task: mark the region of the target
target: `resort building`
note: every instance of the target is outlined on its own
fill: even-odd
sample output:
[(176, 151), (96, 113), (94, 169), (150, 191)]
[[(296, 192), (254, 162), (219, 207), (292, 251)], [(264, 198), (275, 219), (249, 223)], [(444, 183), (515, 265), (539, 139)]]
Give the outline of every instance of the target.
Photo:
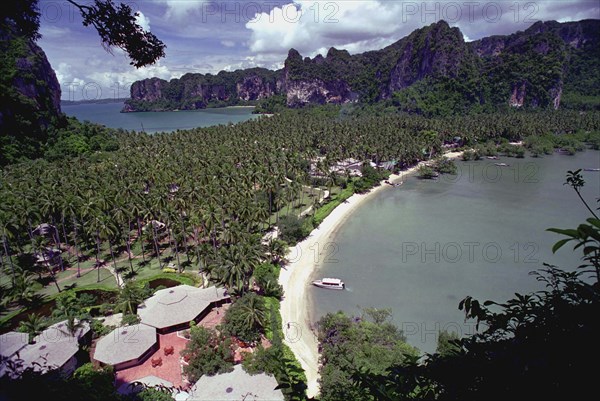
[(63, 376), (69, 376), (78, 366), (78, 361), (76, 355), (80, 349), (80, 345), (89, 343), (91, 335), (89, 323), (85, 322), (78, 322), (72, 331), (64, 320), (49, 327), (33, 339), (32, 343), (28, 342), (29, 336), (25, 333), (10, 332), (0, 336), (0, 377), (8, 374), (11, 378), (16, 379), (26, 370), (31, 370), (42, 374), (51, 373), (57, 373)]
[(205, 288), (198, 288), (187, 285), (181, 285), (174, 287), (160, 290), (138, 307), (138, 314), (143, 324), (153, 327), (161, 334), (189, 328), (189, 323), (193, 321), (199, 323), (211, 310), (224, 304), (230, 302), (230, 298), (225, 289), (215, 287)]
[(388, 170), (393, 171), (395, 166), (396, 166), (396, 160), (390, 160), (392, 161), (387, 161), (381, 162), (376, 166), (379, 168)]
[(185, 336), (185, 330), (189, 329), (192, 321), (207, 327), (213, 327), (221, 321), (230, 301), (230, 297), (224, 289), (215, 287), (203, 289), (184, 285), (159, 290), (151, 297), (145, 300), (138, 308), (139, 324), (117, 328), (97, 341), (92, 359), (102, 364), (113, 366), (116, 372), (115, 385), (120, 394), (135, 392), (139, 383), (154, 385), (180, 390), (190, 385), (182, 371), (182, 367), (185, 362), (181, 356), (181, 352), (186, 346), (189, 340)]
[(282, 391), (274, 389), (279, 385), (274, 377), (264, 373), (255, 375), (251, 375), (244, 371), (241, 365), (236, 365), (232, 372), (211, 376), (203, 375), (190, 390), (190, 396), (186, 401), (213, 401), (217, 400), (221, 401), (237, 400), (270, 401), (283, 401), (284, 397)]
[(12, 331), (5, 334), (0, 335), (0, 378), (8, 371), (10, 371), (9, 366), (12, 364), (13, 358), (19, 351), (29, 344), (29, 336), (27, 333), (15, 332)]
[(119, 327), (100, 339), (96, 344), (93, 358), (103, 364), (108, 365), (112, 365), (117, 371), (141, 364), (159, 349), (159, 339), (155, 328), (144, 324)]
[(330, 172), (341, 174), (348, 174), (351, 176), (362, 176), (362, 168), (363, 162), (357, 159), (353, 158), (349, 158), (342, 161), (336, 163), (330, 167)]

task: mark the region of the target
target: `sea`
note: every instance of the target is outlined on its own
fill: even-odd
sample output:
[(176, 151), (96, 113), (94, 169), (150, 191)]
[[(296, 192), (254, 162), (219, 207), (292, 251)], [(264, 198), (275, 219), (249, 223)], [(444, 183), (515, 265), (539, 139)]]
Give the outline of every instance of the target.
[(252, 113), (254, 107), (241, 107), (215, 108), (190, 111), (149, 112), (129, 113), (120, 113), (124, 105), (121, 101), (112, 103), (89, 103), (70, 105), (62, 105), (62, 111), (67, 115), (76, 117), (82, 121), (88, 121), (101, 124), (113, 128), (121, 128), (125, 130), (144, 131), (148, 133), (166, 132), (218, 125), (234, 124), (259, 117)]
[[(589, 150), (572, 156), (557, 154), (538, 158), (487, 160), (472, 162), (457, 161), (459, 173), (454, 176), (442, 176), (436, 181), (420, 179), (414, 176), (403, 177), (404, 183), (399, 187), (391, 187), (374, 195), (349, 216), (327, 243), (318, 245), (324, 254), (314, 259), (318, 267), (311, 279), (326, 277), (342, 278), (347, 290), (339, 291), (309, 287), (308, 295), (312, 311), (311, 320), (314, 325), (325, 313), (341, 311), (360, 316), (365, 308), (388, 308), (392, 310), (391, 321), (404, 332), (408, 342), (422, 351), (435, 352), (439, 330), (453, 331), (461, 336), (476, 332), (475, 321), (465, 321), (464, 313), (458, 309), (459, 302), (468, 295), (480, 300), (506, 301), (518, 293), (523, 294), (543, 289), (544, 285), (531, 273), (544, 267), (544, 262), (572, 270), (580, 264), (581, 252), (574, 252), (569, 244), (553, 255), (551, 246), (563, 237), (545, 230), (549, 228), (575, 228), (591, 216), (572, 188), (563, 185), (568, 170), (600, 167), (600, 152)], [(581, 194), (593, 208), (600, 206), (595, 200), (600, 197), (600, 172), (584, 172), (585, 185)], [(494, 163), (505, 163), (510, 165), (502, 168)]]

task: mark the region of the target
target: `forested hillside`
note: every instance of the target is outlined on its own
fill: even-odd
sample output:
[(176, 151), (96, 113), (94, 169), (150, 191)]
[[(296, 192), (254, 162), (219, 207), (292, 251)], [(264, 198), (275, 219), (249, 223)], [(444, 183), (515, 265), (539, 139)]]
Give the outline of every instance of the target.
[[(493, 36), (466, 43), (459, 29), (450, 27), (444, 20), (419, 29), (384, 49), (352, 55), (345, 50), (331, 48), (325, 57), (303, 58), (297, 50), (291, 49), (281, 71), (270, 71), (258, 69), (222, 72), (217, 75), (190, 74), (170, 82), (154, 79), (134, 83), (126, 111), (161, 110), (179, 108), (191, 109), (218, 106), (252, 100), (263, 100), (275, 96), (283, 96), (285, 101), (262, 103), (264, 111), (272, 111), (274, 106), (282, 103), (289, 107), (300, 107), (310, 104), (332, 104), (388, 102), (401, 110), (428, 115), (444, 115), (495, 111), (498, 107), (559, 108), (563, 99), (567, 108), (597, 108), (600, 55), (600, 20), (585, 20), (577, 22), (560, 23), (553, 21), (536, 23), (526, 30), (503, 36)], [(251, 97), (241, 88), (250, 88)]]

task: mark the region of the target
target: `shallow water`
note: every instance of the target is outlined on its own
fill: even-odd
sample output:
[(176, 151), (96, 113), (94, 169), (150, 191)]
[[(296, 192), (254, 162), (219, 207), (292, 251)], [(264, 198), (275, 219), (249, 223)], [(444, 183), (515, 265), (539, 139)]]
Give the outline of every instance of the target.
[[(317, 261), (320, 267), (313, 275), (313, 279), (324, 277), (341, 277), (349, 288), (345, 291), (322, 290), (311, 286), (308, 292), (314, 320), (326, 313), (341, 310), (351, 313), (360, 313), (359, 307), (392, 308), (394, 323), (403, 329), (409, 343), (426, 352), (435, 352), (438, 331), (444, 329), (468, 335), (474, 328), (472, 322), (465, 323), (463, 312), (458, 310), (458, 302), (469, 294), (482, 301), (487, 300), (505, 301), (516, 292), (524, 293), (543, 288), (529, 272), (543, 267), (543, 262), (571, 268), (579, 264), (579, 256), (566, 246), (553, 256), (550, 247), (562, 237), (544, 230), (550, 227), (574, 228), (590, 216), (571, 188), (563, 185), (567, 170), (600, 167), (600, 151), (586, 151), (575, 156), (555, 155), (539, 158), (488, 160), (473, 162), (456, 161), (460, 172), (458, 176), (442, 176), (438, 181), (420, 180), (415, 177), (405, 177), (402, 187), (387, 189), (376, 194), (346, 220), (328, 244), (320, 244), (326, 255)], [(593, 204), (600, 195), (600, 172), (583, 172), (586, 183), (582, 193), (589, 204)], [(495, 162), (506, 162), (510, 167), (496, 167)]]
[(82, 121), (86, 120), (105, 125), (112, 128), (121, 128), (125, 130), (145, 131), (149, 133), (162, 132), (170, 132), (180, 129), (186, 129), (241, 122), (258, 117), (252, 113), (253, 109), (249, 107), (208, 109), (188, 111), (125, 113), (119, 113), (124, 104), (120, 103), (63, 105), (62, 110), (65, 114), (76, 117)]

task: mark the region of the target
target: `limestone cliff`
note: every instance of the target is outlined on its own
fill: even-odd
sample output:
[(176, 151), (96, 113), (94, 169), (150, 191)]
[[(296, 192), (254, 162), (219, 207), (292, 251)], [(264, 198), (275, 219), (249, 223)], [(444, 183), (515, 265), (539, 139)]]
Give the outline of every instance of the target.
[(46, 129), (50, 123), (61, 115), (60, 101), (61, 89), (55, 74), (43, 51), (33, 40), (16, 34), (9, 23), (2, 23), (0, 27), (0, 154), (4, 160), (0, 160), (0, 165), (11, 161), (11, 154), (33, 157), (38, 154), (40, 146), (47, 138)]
[(461, 32), (458, 28), (450, 28), (446, 22), (442, 21), (429, 27), (415, 31), (403, 42), (401, 53), (390, 76), (389, 93), (405, 88), (420, 80), (430, 77), (445, 77), (456, 78), (466, 65), (476, 63), (474, 55), (464, 42)]
[(189, 73), (180, 78), (169, 81), (153, 78), (135, 82), (131, 87), (131, 99), (126, 102), (123, 112), (140, 111), (157, 111), (178, 109), (185, 110), (192, 110), (205, 108), (211, 105), (221, 106), (234, 105), (240, 102), (248, 102), (263, 99), (278, 93), (277, 82), (277, 73), (266, 69), (257, 68), (230, 72), (222, 71), (218, 75)]
[(493, 109), (500, 105), (519, 107), (559, 107), (565, 94), (571, 99), (582, 94), (586, 96), (600, 96), (600, 66), (600, 20), (586, 20), (577, 22), (560, 23), (553, 21), (536, 23), (524, 31), (502, 36), (493, 36), (466, 43), (460, 31), (441, 21), (416, 30), (406, 37), (383, 49), (352, 55), (348, 51), (330, 48), (326, 56), (304, 57), (293, 48), (289, 52), (282, 70), (272, 71), (257, 68), (232, 72), (221, 72), (216, 75), (187, 74), (181, 78), (169, 81), (147, 80), (134, 84), (126, 111), (144, 110), (191, 109), (258, 101), (276, 95), (284, 95), (287, 107), (301, 107), (308, 104), (341, 104), (360, 101), (368, 103), (387, 100), (408, 111), (423, 112), (422, 106), (431, 103), (431, 111), (443, 108), (448, 112), (462, 112), (474, 107)]

